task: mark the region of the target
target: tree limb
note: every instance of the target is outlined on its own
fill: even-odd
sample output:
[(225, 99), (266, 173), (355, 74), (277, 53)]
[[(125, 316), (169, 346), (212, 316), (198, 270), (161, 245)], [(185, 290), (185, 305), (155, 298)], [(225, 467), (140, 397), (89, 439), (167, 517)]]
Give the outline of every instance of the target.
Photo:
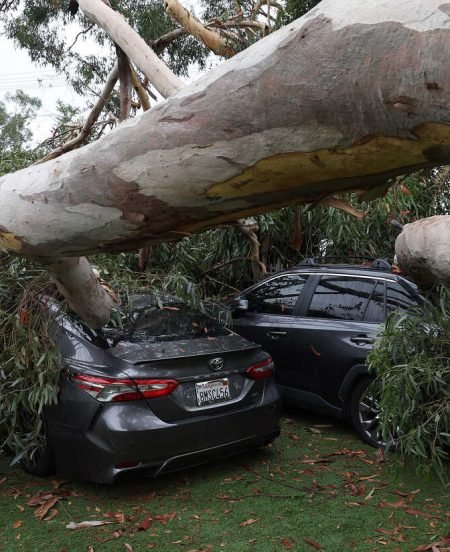
[(97, 329), (102, 327), (109, 321), (111, 309), (117, 304), (117, 299), (104, 288), (94, 273), (89, 263), (85, 257), (75, 257), (73, 258), (60, 258), (40, 260), (49, 273), (61, 293), (66, 299), (71, 309), (81, 316), (91, 328)]
[(234, 56), (235, 52), (230, 46), (227, 40), (222, 37), (216, 32), (212, 31), (206, 27), (176, 0), (165, 0), (166, 12), (188, 31), (193, 36), (208, 47), (212, 51), (217, 54), (228, 58)]
[(361, 220), (365, 217), (365, 213), (362, 211), (357, 209), (351, 205), (337, 198), (333, 197), (328, 197), (319, 201), (318, 205), (324, 206), (331, 207), (341, 210), (350, 214)]
[(118, 62), (118, 69), (120, 88), (120, 121), (123, 121), (129, 118), (131, 110), (131, 101), (132, 79), (129, 58), (121, 48), (116, 45), (116, 50)]
[(159, 59), (155, 53), (147, 44), (130, 26), (121, 14), (107, 6), (100, 0), (79, 0), (79, 5), (84, 14), (92, 21), (96, 23), (107, 32), (114, 42), (119, 45), (128, 56), (145, 75), (163, 97), (168, 97), (174, 94), (185, 86), (182, 80), (175, 75), (164, 62)]
[(148, 111), (151, 107), (150, 101), (146, 90), (142, 84), (136, 72), (130, 63), (130, 68), (132, 83), (135, 90), (139, 98), (143, 111)]
[(118, 78), (118, 66), (116, 64), (108, 76), (104, 86), (98, 99), (85, 122), (84, 125), (79, 133), (76, 137), (55, 149), (40, 160), (36, 164), (44, 163), (78, 147), (85, 141), (103, 109), (106, 104), (109, 97), (113, 90)]

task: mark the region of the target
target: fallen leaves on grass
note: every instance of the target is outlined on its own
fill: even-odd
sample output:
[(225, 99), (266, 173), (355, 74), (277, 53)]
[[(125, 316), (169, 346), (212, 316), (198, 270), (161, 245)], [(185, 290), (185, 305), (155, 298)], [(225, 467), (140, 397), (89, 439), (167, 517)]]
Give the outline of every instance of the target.
[(347, 502), (346, 500), (345, 504), (346, 506), (351, 508), (356, 507), (364, 506), (365, 504), (361, 502)]
[(124, 523), (125, 519), (125, 514), (121, 511), (116, 512), (112, 511), (108, 511), (103, 514), (103, 517), (109, 519), (113, 518), (116, 523)]
[(407, 504), (404, 499), (399, 499), (399, 500), (395, 502), (382, 501), (377, 505), (381, 508), (402, 508), (408, 505)]
[(72, 492), (67, 489), (59, 489), (55, 492), (42, 490), (28, 499), (27, 504), (28, 506), (35, 507), (35, 517), (40, 520), (48, 521), (52, 519), (57, 515), (58, 511), (55, 507), (59, 501), (63, 500), (72, 495)]
[(322, 458), (310, 459), (306, 458), (301, 461), (301, 464), (320, 464), (318, 463), (324, 464), (328, 464), (332, 461), (326, 458)]
[(72, 530), (84, 528), (88, 528), (100, 526), (117, 523), (116, 521), (96, 520), (87, 520), (89, 521), (78, 522), (80, 523), (71, 522), (65, 526), (67, 527), (65, 528)]
[(176, 515), (173, 511), (172, 513), (166, 514), (155, 515), (151, 518), (155, 521), (159, 521), (164, 525), (166, 525), (168, 521), (172, 521), (175, 517)]
[(248, 526), (253, 524), (257, 522), (258, 520), (259, 519), (255, 519), (251, 518), (245, 521), (240, 523), (240, 527)]
[(286, 538), (285, 538), (281, 540), (281, 542), (282, 546), (286, 549), (289, 550), (294, 548), (294, 542)]
[(10, 497), (11, 497), (14, 499), (16, 499), (21, 495), (21, 491), (19, 489), (15, 488), (11, 488), (7, 490), (5, 494)]
[(379, 448), (376, 450), (375, 457), (375, 462), (378, 464), (384, 463), (385, 461), (385, 455), (384, 450), (383, 448)]
[(15, 529), (17, 529), (21, 527), (22, 526), (22, 522), (21, 520), (17, 520), (13, 522), (12, 527)]
[(410, 515), (419, 516), (432, 519), (438, 517), (436, 514), (431, 514), (415, 509), (410, 508), (406, 508), (405, 507), (404, 512)]
[(450, 532), (441, 539), (443, 540), (433, 542), (433, 543), (421, 545), (414, 549), (412, 552), (447, 552), (450, 548)]
[(323, 550), (323, 548), (319, 543), (312, 539), (308, 538), (304, 538), (304, 542), (310, 546), (317, 550)]
[(152, 521), (152, 518), (148, 516), (148, 517), (145, 518), (138, 527), (138, 531), (145, 531), (149, 529), (151, 525)]

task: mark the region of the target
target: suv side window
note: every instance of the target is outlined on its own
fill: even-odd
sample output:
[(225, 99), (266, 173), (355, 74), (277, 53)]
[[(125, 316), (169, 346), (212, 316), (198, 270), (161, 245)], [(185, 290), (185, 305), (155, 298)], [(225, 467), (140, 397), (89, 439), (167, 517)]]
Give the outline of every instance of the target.
[(385, 291), (385, 285), (384, 281), (377, 281), (375, 288), (369, 301), (365, 315), (364, 320), (368, 322), (380, 323), (385, 321), (386, 315), (384, 291)]
[(291, 315), (293, 311), (298, 298), (308, 277), (307, 275), (300, 275), (293, 274), (289, 275), (284, 275), (270, 280), (260, 285), (260, 286), (246, 294), (244, 298), (248, 300), (248, 312), (284, 315)]
[(404, 311), (412, 307), (417, 306), (417, 301), (399, 284), (395, 282), (388, 282), (387, 287), (386, 302), (387, 310), (387, 314), (397, 310), (402, 310)]
[(363, 319), (367, 305), (375, 286), (375, 280), (350, 276), (328, 276), (322, 276), (313, 296), (306, 315), (310, 317), (335, 319), (359, 321)]

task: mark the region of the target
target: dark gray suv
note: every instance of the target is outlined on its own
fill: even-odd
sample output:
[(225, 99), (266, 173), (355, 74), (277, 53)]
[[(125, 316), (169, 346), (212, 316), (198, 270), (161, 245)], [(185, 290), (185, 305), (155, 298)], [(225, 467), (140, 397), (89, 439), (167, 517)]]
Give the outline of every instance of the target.
[(295, 268), (276, 274), (249, 288), (232, 301), (234, 323), (232, 328), (241, 335), (259, 344), (272, 355), (277, 368), (276, 382), (285, 402), (341, 417), (350, 417), (355, 429), (362, 439), (376, 447), (385, 444), (379, 431), (377, 400), (369, 386), (371, 380), (365, 360), (387, 315), (394, 310), (407, 310), (422, 301), (415, 284), (400, 275), (392, 273), (389, 264), (383, 260), (376, 260), (371, 266), (318, 264), (312, 260), (306, 260)]
[(126, 316), (119, 317), (118, 325), (106, 327), (100, 331), (92, 331), (81, 321), (60, 311), (56, 303), (48, 303), (54, 321), (55, 338), (62, 356), (58, 403), (45, 409), (46, 446), (21, 462), (24, 469), (36, 475), (45, 475), (55, 471), (64, 477), (111, 484), (122, 473), (134, 471), (151, 476), (195, 465), (270, 443), (279, 433), (280, 399), (272, 377), (273, 363), (271, 358), (261, 347), (237, 335), (204, 314), (173, 298), (142, 295), (133, 298)]

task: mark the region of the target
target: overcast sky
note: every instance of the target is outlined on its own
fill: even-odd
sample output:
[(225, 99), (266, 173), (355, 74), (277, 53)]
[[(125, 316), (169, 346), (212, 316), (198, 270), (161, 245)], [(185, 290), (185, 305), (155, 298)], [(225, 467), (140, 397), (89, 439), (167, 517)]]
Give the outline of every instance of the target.
[(5, 96), (8, 92), (13, 93), (19, 88), (29, 95), (39, 97), (42, 102), (42, 108), (39, 112), (37, 119), (33, 126), (33, 130), (37, 142), (47, 137), (53, 125), (56, 111), (56, 101), (61, 98), (64, 102), (82, 106), (85, 102), (68, 86), (64, 76), (56, 74), (53, 69), (40, 67), (32, 62), (26, 52), (18, 48), (9, 40), (0, 35), (0, 100), (4, 100)]

